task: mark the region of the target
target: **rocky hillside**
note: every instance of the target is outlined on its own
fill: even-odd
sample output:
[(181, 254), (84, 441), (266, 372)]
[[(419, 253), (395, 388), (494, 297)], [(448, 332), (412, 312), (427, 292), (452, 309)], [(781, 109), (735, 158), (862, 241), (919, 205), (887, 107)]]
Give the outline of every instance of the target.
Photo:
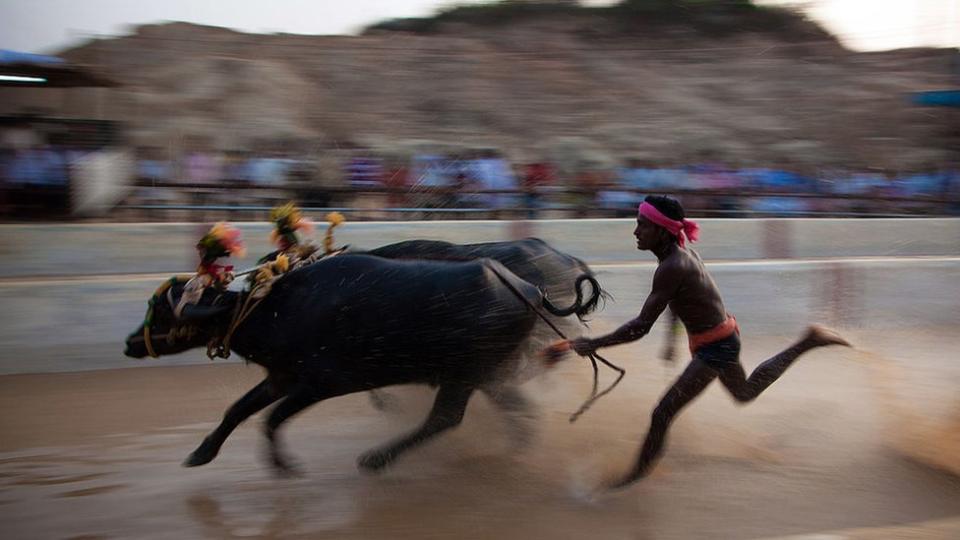
[(908, 93), (954, 86), (950, 50), (915, 49), (878, 53), (851, 53), (815, 24), (783, 11), (746, 10), (694, 17), (659, 17), (645, 12), (580, 8), (565, 5), (510, 13), (454, 10), (435, 18), (392, 21), (377, 25), (357, 36), (261, 35), (183, 23), (140, 26), (129, 36), (92, 42), (63, 53), (68, 59), (96, 66), (126, 84), (110, 103), (114, 115), (127, 121), (134, 143), (167, 145), (204, 136), (223, 149), (250, 148), (278, 138), (311, 146), (355, 141), (391, 150), (420, 141), (437, 141), (450, 146), (495, 146), (517, 159), (581, 155), (603, 162), (632, 157), (666, 162), (695, 159), (708, 153), (741, 165), (786, 160), (796, 164), (914, 168), (940, 163), (957, 154), (957, 112), (916, 107), (907, 100)]

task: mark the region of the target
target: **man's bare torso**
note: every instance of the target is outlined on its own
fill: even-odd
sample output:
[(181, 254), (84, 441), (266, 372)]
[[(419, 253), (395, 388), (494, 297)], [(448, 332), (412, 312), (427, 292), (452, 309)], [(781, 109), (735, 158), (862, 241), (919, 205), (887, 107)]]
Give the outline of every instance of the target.
[(700, 333), (715, 327), (728, 317), (717, 286), (707, 271), (701, 258), (694, 250), (688, 249), (677, 249), (659, 264), (657, 273), (665, 272), (672, 273), (670, 281), (677, 284), (669, 304), (671, 309), (683, 323), (689, 333)]

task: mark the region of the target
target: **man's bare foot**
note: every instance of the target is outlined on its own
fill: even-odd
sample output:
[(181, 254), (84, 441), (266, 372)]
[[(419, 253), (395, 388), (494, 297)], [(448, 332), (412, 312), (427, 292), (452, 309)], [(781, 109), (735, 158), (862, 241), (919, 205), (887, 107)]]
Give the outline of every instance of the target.
[(849, 347), (853, 346), (838, 333), (831, 329), (821, 325), (811, 325), (804, 340), (816, 347), (834, 345), (840, 345)]

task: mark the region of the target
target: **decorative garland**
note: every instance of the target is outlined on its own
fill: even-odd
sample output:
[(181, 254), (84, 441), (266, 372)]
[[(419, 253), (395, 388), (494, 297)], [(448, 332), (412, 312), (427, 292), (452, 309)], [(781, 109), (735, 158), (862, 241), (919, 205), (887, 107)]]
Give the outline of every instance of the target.
[[(302, 215), (301, 210), (291, 203), (271, 209), (270, 217), (275, 227), (270, 236), (272, 242), (278, 246), (278, 251), (267, 255), (258, 260), (258, 265), (250, 279), (251, 285), (268, 285), (281, 275), (316, 261), (321, 257), (318, 247), (308, 241), (302, 241), (296, 231), (311, 233), (314, 229), (314, 224)], [(335, 250), (334, 246), (333, 229), (346, 221), (343, 215), (337, 212), (331, 212), (325, 217), (329, 224), (323, 240), (324, 249), (323, 256), (332, 254)], [(258, 294), (265, 294), (270, 291), (269, 286), (259, 289)]]
[(233, 278), (232, 274), (233, 266), (216, 264), (216, 259), (232, 256), (243, 258), (247, 252), (241, 237), (241, 231), (226, 222), (218, 222), (200, 240), (196, 246), (200, 256), (200, 261), (197, 271), (198, 276), (209, 276), (211, 281), (207, 285), (215, 284), (225, 288)]
[(306, 234), (312, 233), (314, 229), (313, 223), (302, 215), (300, 210), (291, 202), (275, 208), (270, 213), (270, 221), (274, 223), (275, 227), (271, 234), (271, 242), (276, 244), (281, 251), (286, 251), (300, 244), (300, 240), (297, 235), (297, 231), (302, 231)]
[[(238, 302), (226, 334), (212, 338), (207, 347), (207, 355), (212, 360), (217, 357), (226, 358), (230, 355), (229, 347), (230, 339), (236, 329), (270, 291), (273, 283), (283, 275), (297, 268), (310, 264), (322, 258), (343, 252), (346, 248), (334, 249), (333, 230), (346, 221), (343, 215), (337, 212), (327, 214), (326, 219), (329, 224), (325, 234), (323, 252), (311, 244), (302, 244), (295, 231), (313, 231), (313, 224), (302, 216), (299, 209), (290, 203), (271, 211), (271, 219), (276, 226), (270, 237), (280, 248), (273, 260), (269, 259), (270, 255), (260, 259), (258, 266), (241, 274), (252, 273), (251, 288), (242, 305)], [(215, 264), (219, 258), (232, 256), (245, 257), (246, 250), (239, 230), (226, 222), (218, 222), (195, 244), (201, 259), (196, 274), (192, 276), (173, 276), (160, 286), (149, 301), (143, 327), (144, 340), (150, 356), (156, 358), (158, 354), (153, 350), (150, 332), (156, 303), (176, 283), (185, 283), (184, 290), (179, 302), (173, 307), (175, 317), (179, 318), (186, 305), (197, 304), (208, 287), (214, 286), (223, 291), (234, 279), (233, 266)]]
[(324, 249), (326, 254), (328, 255), (334, 252), (333, 232), (335, 228), (345, 222), (346, 218), (339, 212), (330, 212), (325, 217), (329, 224), (324, 239)]

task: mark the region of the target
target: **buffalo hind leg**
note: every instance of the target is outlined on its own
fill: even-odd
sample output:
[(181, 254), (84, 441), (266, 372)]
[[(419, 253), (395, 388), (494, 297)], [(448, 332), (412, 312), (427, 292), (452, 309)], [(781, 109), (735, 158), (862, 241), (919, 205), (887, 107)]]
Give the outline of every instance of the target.
[(318, 388), (312, 388), (308, 385), (301, 385), (287, 395), (270, 413), (265, 425), (265, 434), (269, 444), (269, 457), (271, 464), (278, 473), (285, 476), (296, 474), (296, 470), (291, 460), (285, 455), (278, 437), (277, 430), (288, 419), (312, 405), (333, 395), (328, 393), (322, 393)]
[(446, 384), (440, 386), (431, 411), (423, 424), (416, 430), (385, 445), (362, 454), (358, 459), (358, 465), (361, 469), (369, 471), (377, 471), (388, 465), (404, 452), (420, 445), (443, 432), (459, 425), (462, 420), (469, 399), (474, 390), (472, 386), (453, 384)]
[(274, 402), (282, 396), (282, 391), (268, 378), (258, 384), (237, 401), (228, 409), (219, 425), (208, 435), (204, 439), (200, 446), (191, 453), (183, 463), (184, 467), (193, 467), (206, 464), (213, 460), (219, 452), (224, 442), (236, 427), (248, 418)]

